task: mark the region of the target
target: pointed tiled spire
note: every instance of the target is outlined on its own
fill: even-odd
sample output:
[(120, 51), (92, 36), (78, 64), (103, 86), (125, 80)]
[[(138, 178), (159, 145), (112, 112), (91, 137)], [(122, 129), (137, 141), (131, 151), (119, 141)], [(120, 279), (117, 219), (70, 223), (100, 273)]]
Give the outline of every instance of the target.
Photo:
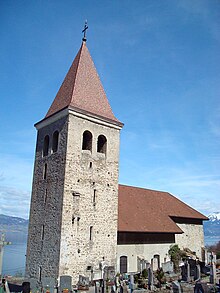
[(86, 42), (83, 40), (81, 47), (72, 64), (57, 94), (52, 104), (47, 113), (45, 118), (49, 118), (48, 117), (67, 107), (76, 111), (93, 115), (97, 116), (105, 120), (106, 119), (111, 121), (117, 124), (122, 125), (122, 124), (114, 115), (111, 108), (104, 90), (98, 75), (90, 54), (86, 46)]

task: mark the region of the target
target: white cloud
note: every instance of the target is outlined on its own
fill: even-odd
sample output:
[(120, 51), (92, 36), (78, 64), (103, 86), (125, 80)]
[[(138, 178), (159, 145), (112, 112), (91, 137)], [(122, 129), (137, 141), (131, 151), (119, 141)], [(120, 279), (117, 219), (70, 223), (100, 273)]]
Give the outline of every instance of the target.
[(24, 218), (28, 218), (30, 202), (30, 192), (25, 190), (21, 190), (11, 187), (1, 186), (0, 184), (0, 214), (4, 214), (7, 215), (20, 217)]

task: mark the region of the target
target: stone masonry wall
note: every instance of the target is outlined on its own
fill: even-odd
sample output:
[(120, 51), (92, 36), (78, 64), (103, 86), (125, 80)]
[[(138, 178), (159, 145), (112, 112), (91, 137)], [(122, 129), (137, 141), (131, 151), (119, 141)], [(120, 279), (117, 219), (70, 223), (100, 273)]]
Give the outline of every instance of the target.
[[(64, 183), (65, 159), (66, 155), (67, 133), (68, 121), (66, 117), (52, 123), (38, 130), (35, 162), (34, 171), (32, 190), (29, 227), (28, 241), (26, 263), (26, 278), (36, 280), (40, 283), (43, 278), (48, 277), (57, 278), (58, 273), (60, 249), (61, 220)], [(53, 134), (56, 129), (59, 133), (58, 151), (53, 154), (51, 150), (52, 146), (52, 138)], [(43, 150), (44, 138), (47, 134), (50, 137), (49, 152), (47, 156), (43, 157)], [(44, 172), (45, 164), (47, 164), (46, 178), (44, 178)]]
[(137, 272), (138, 270), (138, 266), (137, 259), (138, 257), (147, 261), (151, 264), (151, 259), (156, 255), (160, 255), (160, 262), (169, 261), (170, 259), (168, 253), (169, 247), (175, 243), (162, 243), (160, 244), (140, 244), (118, 245), (117, 248), (117, 272), (120, 272), (120, 257), (123, 256), (127, 256), (127, 266), (128, 272)]
[[(86, 276), (90, 276), (89, 265), (95, 271), (99, 269), (100, 262), (103, 261), (103, 256), (108, 265), (116, 265), (117, 233), (118, 201), (118, 172), (119, 150), (119, 129), (112, 125), (108, 126), (104, 125), (101, 121), (95, 122), (89, 119), (77, 117), (73, 115), (69, 115), (69, 121), (66, 164), (63, 203), (62, 220), (61, 239), (60, 260), (59, 275), (67, 274), (73, 276), (73, 283), (77, 283), (79, 274)], [(92, 151), (86, 150), (82, 150), (82, 144), (83, 134), (86, 130), (90, 131), (93, 137), (92, 142)], [(97, 153), (97, 140), (99, 135), (104, 135), (107, 139), (107, 150), (106, 155), (102, 153)], [(92, 229), (92, 236), (90, 241), (90, 229)], [(95, 191), (95, 203), (94, 200), (94, 189)]]
[(204, 236), (203, 225), (189, 224), (178, 224), (177, 222), (177, 224), (184, 233), (182, 234), (176, 234), (175, 237), (175, 242), (179, 245), (180, 249), (187, 248), (188, 248), (193, 251), (195, 251), (197, 256), (201, 259), (202, 259), (202, 247), (204, 247)]

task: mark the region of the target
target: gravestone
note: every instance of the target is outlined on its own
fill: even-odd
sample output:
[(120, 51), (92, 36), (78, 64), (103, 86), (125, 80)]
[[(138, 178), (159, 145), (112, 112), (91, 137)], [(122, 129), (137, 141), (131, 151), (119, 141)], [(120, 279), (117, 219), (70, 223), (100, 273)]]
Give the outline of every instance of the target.
[(42, 279), (42, 287), (46, 289), (45, 291), (49, 291), (50, 293), (54, 293), (54, 289), (56, 285), (57, 282), (56, 281), (54, 278), (45, 277), (43, 278)]
[(30, 293), (31, 288), (30, 287), (30, 282), (23, 282), (22, 285), (22, 292), (25, 293)]
[(159, 267), (158, 262), (158, 258), (154, 258), (156, 257), (152, 258), (152, 269), (153, 271), (157, 271), (157, 270)]
[(188, 259), (188, 262), (190, 266), (190, 276), (195, 276), (195, 272), (197, 263), (196, 260), (192, 259)]
[(165, 273), (172, 273), (174, 269), (173, 262), (171, 261), (167, 261), (169, 262), (162, 263), (162, 268)]
[(207, 283), (203, 282), (197, 282), (195, 285), (194, 293), (207, 293), (211, 291), (209, 289)]
[(89, 278), (81, 275), (79, 275), (78, 287), (79, 291), (81, 289), (86, 289), (86, 291), (89, 287)]
[(211, 264), (210, 271), (210, 282), (211, 284), (215, 284), (216, 282), (216, 264), (214, 262)]
[(173, 283), (172, 281), (172, 285), (173, 293), (181, 293), (181, 287), (179, 282), (178, 281), (174, 281)]
[(60, 276), (60, 291), (61, 293), (64, 289), (68, 289), (69, 292), (72, 291), (72, 277), (67, 275), (62, 275), (64, 276)]
[(190, 265), (187, 261), (186, 268), (186, 281), (189, 282), (191, 281), (190, 272)]
[(114, 283), (115, 274), (115, 270), (114, 266), (105, 266), (104, 269), (104, 273), (103, 278), (105, 281), (108, 280), (110, 280), (108, 281)]
[(200, 265), (197, 264), (195, 270), (194, 279), (195, 281), (199, 281), (201, 278), (201, 270)]
[(148, 270), (148, 288), (149, 290), (153, 290), (153, 284), (154, 286), (153, 281), (153, 272), (151, 267), (149, 267)]
[(132, 293), (134, 289), (134, 275), (131, 274), (130, 277), (130, 293)]

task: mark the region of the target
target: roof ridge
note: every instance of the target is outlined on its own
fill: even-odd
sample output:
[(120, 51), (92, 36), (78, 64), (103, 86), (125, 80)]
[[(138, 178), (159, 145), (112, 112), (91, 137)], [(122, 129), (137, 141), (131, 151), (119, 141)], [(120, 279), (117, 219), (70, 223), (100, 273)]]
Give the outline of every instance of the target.
[(70, 106), (73, 101), (73, 98), (75, 86), (76, 81), (79, 68), (79, 65), (82, 52), (83, 45), (85, 44), (86, 47), (86, 42), (84, 41), (82, 41), (82, 43), (78, 53), (73, 62), (74, 62), (78, 55), (78, 60), (76, 61), (78, 61), (76, 65), (76, 73), (74, 77), (74, 80), (72, 88), (72, 92), (71, 99), (69, 104)]
[(173, 194), (168, 193), (170, 192), (160, 190), (152, 189), (143, 187), (128, 185), (122, 184), (118, 184), (119, 186), (123, 186), (128, 187), (141, 189), (145, 190), (158, 192), (162, 193), (166, 193), (171, 195)]

